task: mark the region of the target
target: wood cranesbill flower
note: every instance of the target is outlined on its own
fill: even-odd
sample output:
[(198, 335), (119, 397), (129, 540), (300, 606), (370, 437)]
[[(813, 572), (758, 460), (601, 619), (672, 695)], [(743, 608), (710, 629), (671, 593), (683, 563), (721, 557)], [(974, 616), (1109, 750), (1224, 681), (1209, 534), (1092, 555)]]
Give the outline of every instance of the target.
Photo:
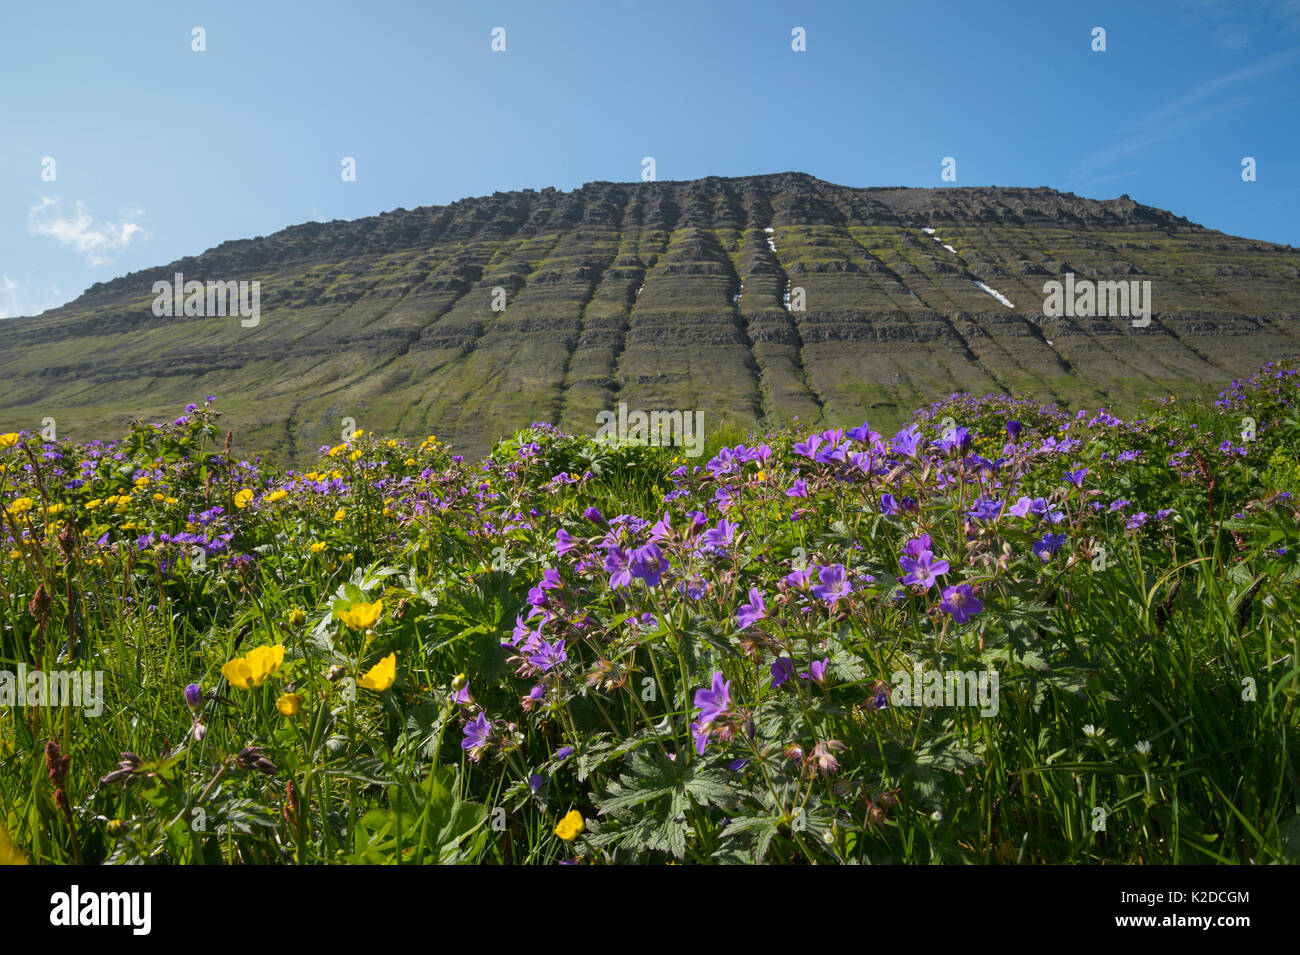
[(755, 588), (750, 588), (749, 593), (750, 602), (743, 605), (736, 611), (736, 618), (740, 629), (744, 630), (759, 620), (766, 617), (766, 608), (762, 592)]
[(942, 591), (941, 609), (951, 615), (955, 623), (960, 624), (965, 623), (972, 616), (983, 610), (983, 604), (974, 594), (972, 587), (966, 583), (954, 586), (949, 586)]
[(902, 582), (905, 585), (919, 584), (928, 589), (937, 583), (937, 578), (950, 570), (947, 560), (937, 559), (931, 551), (925, 550), (918, 557), (905, 554), (899, 558), (900, 567), (906, 572)]
[(812, 592), (814, 596), (831, 604), (835, 603), (839, 598), (849, 595), (852, 591), (852, 587), (847, 577), (846, 569), (842, 563), (818, 568), (819, 585), (813, 587)]
[(480, 711), (474, 720), (467, 722), (463, 729), (462, 749), (466, 751), (472, 760), (477, 761), (483, 749), (487, 746), (491, 732), (491, 725), (487, 719), (485, 712)]
[(712, 683), (710, 688), (703, 688), (696, 691), (693, 704), (700, 709), (699, 722), (703, 724), (713, 723), (727, 711), (730, 705), (730, 697), (729, 693), (730, 681), (724, 681), (723, 674), (719, 671), (715, 671), (712, 676)]

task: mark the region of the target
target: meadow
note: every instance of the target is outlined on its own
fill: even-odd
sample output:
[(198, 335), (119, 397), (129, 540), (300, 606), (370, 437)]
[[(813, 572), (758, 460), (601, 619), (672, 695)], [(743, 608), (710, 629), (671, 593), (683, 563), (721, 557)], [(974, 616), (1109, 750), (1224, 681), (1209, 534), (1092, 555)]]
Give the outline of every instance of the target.
[[(1102, 410), (1072, 413), (1022, 397), (957, 395), (920, 410), (894, 435), (848, 421), (842, 429), (711, 436), (705, 453), (597, 441), (538, 424), (499, 442), (482, 462), (455, 456), (434, 436), (416, 443), (356, 430), (302, 472), (232, 455), (217, 396), (204, 397), (169, 424), (135, 424), (122, 440), (75, 443), (25, 431), (0, 435), (0, 861), (23, 863), (323, 864), (902, 863), (1286, 863), (1300, 860), (1297, 770), (1300, 370), (1276, 362), (1209, 399), (1155, 398), (1127, 421)], [(59, 674), (101, 688), (97, 708), (52, 692)]]

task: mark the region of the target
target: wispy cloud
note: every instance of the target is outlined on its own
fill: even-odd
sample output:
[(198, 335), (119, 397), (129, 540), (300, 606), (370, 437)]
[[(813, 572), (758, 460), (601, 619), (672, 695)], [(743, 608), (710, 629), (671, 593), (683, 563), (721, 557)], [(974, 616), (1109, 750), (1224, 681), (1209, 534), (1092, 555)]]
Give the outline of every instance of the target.
[(1300, 0), (1199, 0), (1191, 7), (1191, 20), (1208, 23), (1211, 34), (1220, 45), (1228, 49), (1239, 50), (1248, 46), (1252, 38), (1261, 33), (1289, 35), (1300, 32)]
[(75, 249), (86, 257), (89, 265), (101, 265), (110, 262), (114, 256), (124, 250), (135, 237), (147, 237), (147, 232), (134, 220), (144, 215), (138, 210), (130, 213), (120, 222), (95, 222), (84, 203), (76, 201), (74, 214), (66, 215), (61, 199), (43, 196), (40, 203), (30, 210), (28, 216), (29, 234), (36, 236), (46, 236)]
[(1124, 160), (1169, 137), (1181, 129), (1204, 122), (1213, 117), (1242, 107), (1246, 88), (1254, 81), (1274, 74), (1290, 66), (1296, 55), (1293, 51), (1276, 54), (1248, 67), (1205, 81), (1140, 120), (1128, 135), (1082, 159), (1072, 171), (1075, 177), (1095, 182), (1108, 178), (1109, 167)]
[(64, 296), (58, 285), (50, 285), (50, 296), (38, 305), (31, 304), (34, 298), (23, 295), (22, 284), (6, 275), (0, 275), (0, 320), (26, 315), (36, 315), (48, 309), (57, 307), (64, 303)]

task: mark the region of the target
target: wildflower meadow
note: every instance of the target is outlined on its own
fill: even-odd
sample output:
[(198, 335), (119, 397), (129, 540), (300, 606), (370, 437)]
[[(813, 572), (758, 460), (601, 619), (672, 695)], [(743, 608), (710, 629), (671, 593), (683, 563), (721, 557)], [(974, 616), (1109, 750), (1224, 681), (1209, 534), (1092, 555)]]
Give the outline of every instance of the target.
[(1128, 419), (1010, 397), (957, 395), (919, 411), (893, 435), (854, 421), (829, 430), (713, 435), (703, 455), (564, 434), (541, 422), (499, 443), (482, 462), (455, 456), (435, 437), (410, 442), (358, 429), (303, 472), (233, 455), (216, 396), (201, 397), (170, 424), (135, 424), (122, 440), (75, 443), (25, 431), (0, 435), (0, 861), (40, 863), (377, 863), (596, 864), (629, 863), (1280, 863), (1300, 860), (1297, 770), (1300, 370), (1281, 362), (1234, 383), (1215, 400), (1154, 400)]

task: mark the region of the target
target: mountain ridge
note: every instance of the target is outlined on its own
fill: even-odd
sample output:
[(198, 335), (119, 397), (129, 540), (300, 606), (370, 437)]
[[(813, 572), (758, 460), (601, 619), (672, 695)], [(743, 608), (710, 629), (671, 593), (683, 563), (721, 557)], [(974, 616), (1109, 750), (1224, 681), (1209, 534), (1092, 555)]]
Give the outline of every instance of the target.
[[(659, 182), (592, 182), (573, 190), (518, 190), (350, 220), (303, 223), (96, 284), (66, 306), (0, 324), (0, 420), (29, 427), (49, 413), (78, 429), (114, 427), (134, 417), (163, 417), (198, 394), (236, 390), (226, 409), (243, 442), (295, 457), (330, 439), (340, 417), (353, 417), (364, 428), (434, 430), (468, 453), (481, 453), (498, 437), (538, 419), (590, 433), (596, 413), (624, 400), (644, 408), (704, 408), (713, 427), (772, 424), (792, 417), (835, 424), (861, 415), (896, 424), (914, 407), (957, 390), (1026, 392), (1063, 403), (1131, 404), (1146, 394), (1199, 390), (1295, 350), (1300, 256), (1292, 247), (1230, 236), (1124, 196), (1100, 201), (1043, 187), (840, 187), (800, 172)], [(1044, 282), (1069, 273), (1101, 281), (1150, 281), (1156, 306), (1152, 328), (1139, 330), (1114, 317), (1050, 318), (1043, 316)], [(188, 280), (259, 280), (262, 312), (256, 328), (241, 328), (238, 319), (157, 317), (151, 311), (154, 281), (171, 281), (177, 271)]]

